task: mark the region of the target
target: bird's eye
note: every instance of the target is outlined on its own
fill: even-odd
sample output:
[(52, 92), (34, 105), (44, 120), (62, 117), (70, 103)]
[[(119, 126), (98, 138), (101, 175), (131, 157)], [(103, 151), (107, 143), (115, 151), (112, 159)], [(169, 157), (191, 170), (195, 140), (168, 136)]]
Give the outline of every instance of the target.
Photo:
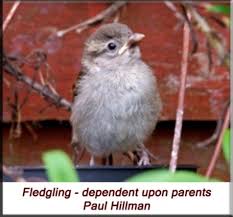
[(116, 49), (117, 45), (115, 43), (111, 42), (108, 44), (108, 49), (112, 51)]

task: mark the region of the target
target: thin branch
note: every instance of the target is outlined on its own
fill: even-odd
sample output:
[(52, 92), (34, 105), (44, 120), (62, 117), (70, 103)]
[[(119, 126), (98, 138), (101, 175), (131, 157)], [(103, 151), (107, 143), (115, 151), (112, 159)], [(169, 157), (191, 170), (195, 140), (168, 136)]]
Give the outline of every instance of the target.
[(86, 29), (90, 26), (101, 22), (112, 16), (123, 6), (128, 2), (122, 1), (116, 1), (116, 2), (112, 4), (112, 5), (95, 16), (79, 24), (77, 24), (66, 29), (61, 30), (56, 33), (58, 37), (62, 37), (69, 32), (76, 30), (77, 33), (79, 33), (85, 29)]
[(16, 10), (18, 7), (20, 3), (20, 1), (16, 1), (16, 3), (15, 1), (12, 7), (5, 20), (4, 21), (2, 29), (3, 33), (7, 27), (9, 23), (13, 17), (16, 11)]
[(178, 106), (176, 116), (176, 122), (172, 147), (171, 157), (170, 164), (170, 169), (173, 173), (174, 172), (176, 171), (178, 155), (180, 144), (183, 117), (185, 89), (186, 84), (187, 68), (188, 64), (189, 48), (190, 34), (190, 30), (187, 22), (184, 23), (183, 36), (183, 52), (181, 66), (181, 75), (180, 79), (181, 81), (179, 93)]
[(215, 147), (214, 153), (210, 162), (206, 173), (206, 177), (210, 177), (216, 164), (216, 162), (218, 158), (221, 148), (222, 143), (225, 130), (228, 128), (230, 120), (230, 107), (229, 105), (224, 119), (223, 127), (222, 127), (220, 135), (219, 134), (218, 140)]
[[(20, 109), (22, 109), (25, 104), (27, 103), (33, 89), (31, 88), (29, 88), (26, 95), (23, 99), (20, 105)], [(32, 78), (32, 79), (35, 83), (36, 72), (34, 72)]]
[(60, 95), (56, 94), (45, 85), (45, 86), (42, 85), (37, 82), (36, 82), (29, 77), (24, 74), (21, 70), (15, 67), (11, 63), (5, 55), (4, 53), (3, 55), (3, 70), (10, 75), (14, 77), (19, 81), (26, 84), (27, 85), (41, 95), (45, 97), (45, 99), (54, 104), (58, 107), (62, 107), (69, 111), (71, 111), (71, 102), (68, 101), (62, 97)]
[(226, 20), (222, 19), (221, 19), (217, 17), (212, 15), (211, 17), (210, 15), (210, 19), (211, 19), (216, 23), (223, 28), (227, 28), (231, 26), (228, 26), (226, 22), (223, 22)]
[[(208, 41), (210, 47), (215, 50), (219, 58), (225, 66), (229, 69), (230, 67), (230, 53), (225, 47), (223, 42), (216, 32), (209, 24), (205, 18), (199, 14), (199, 13), (196, 9), (192, 4), (183, 4), (181, 5), (189, 11), (194, 22), (192, 23), (196, 23), (196, 27), (203, 33), (204, 33)], [(175, 16), (183, 22), (188, 20), (185, 17), (177, 8), (172, 2), (165, 1), (165, 3), (170, 10), (174, 12)], [(191, 32), (192, 36), (193, 36), (192, 30)]]
[(169, 1), (166, 1), (164, 2), (167, 7), (173, 12), (177, 19), (182, 21), (183, 22), (187, 21), (186, 20), (183, 14), (179, 12), (179, 11), (175, 5), (173, 5), (175, 4)]
[(22, 177), (22, 170), (20, 170), (19, 168), (9, 167), (8, 167), (4, 165), (2, 167), (2, 171), (4, 175), (9, 177), (13, 180), (17, 182), (23, 182), (27, 181)]
[(190, 20), (187, 15), (187, 11), (188, 11), (185, 6), (184, 4), (180, 4), (185, 18), (185, 20), (188, 24), (192, 40), (193, 44), (192, 51), (191, 49), (191, 54), (197, 53), (196, 52), (198, 49), (198, 41), (196, 33), (193, 28), (193, 26), (191, 22), (190, 21)]
[(32, 125), (30, 123), (24, 122), (24, 125), (25, 127), (31, 135), (33, 139), (33, 141), (36, 141), (38, 139), (38, 135), (37, 134), (34, 130)]
[(218, 57), (225, 66), (229, 69), (230, 67), (230, 54), (225, 47), (223, 42), (219, 36), (217, 34), (214, 29), (210, 27), (210, 26), (204, 17), (200, 15), (196, 9), (193, 6), (189, 5), (187, 6), (191, 14), (194, 21), (195, 22), (196, 22), (198, 27), (200, 30), (200, 31), (204, 33), (208, 41), (211, 48), (215, 50), (218, 56)]
[[(195, 23), (197, 23), (197, 28), (203, 33), (204, 33), (208, 42), (208, 46), (212, 49), (216, 51), (216, 53), (222, 64), (226, 66), (230, 74), (230, 54), (228, 50), (227, 50), (223, 40), (219, 37), (214, 28), (212, 28), (204, 17), (200, 15), (196, 9), (193, 6), (189, 5), (187, 6), (190, 12)], [(199, 146), (205, 146), (217, 140), (217, 139), (220, 135), (222, 131), (223, 125), (223, 119), (224, 115), (222, 115), (218, 121), (218, 123), (215, 131), (213, 135), (208, 139), (200, 143), (199, 142)], [(226, 114), (226, 112), (223, 113)]]
[(4, 76), (3, 78), (3, 82), (9, 89), (11, 84), (10, 85), (10, 81), (8, 81), (8, 78), (7, 80)]
[(192, 40), (193, 45), (191, 53), (194, 54), (198, 49), (198, 42), (196, 32), (195, 32), (191, 23), (188, 17), (187, 16), (187, 12), (186, 8), (184, 4), (180, 4), (181, 8), (183, 12), (183, 13), (179, 11), (175, 4), (170, 1), (164, 1), (165, 5), (173, 12), (177, 19), (181, 21), (181, 25), (182, 24), (186, 22), (188, 23), (188, 27), (189, 27)]
[(212, 50), (208, 40), (206, 40), (206, 47), (207, 51), (208, 63), (208, 71), (209, 73), (207, 74), (211, 74), (213, 71), (213, 65)]
[(214, 133), (207, 139), (198, 143), (197, 142), (197, 147), (201, 148), (205, 147), (214, 142), (219, 138), (223, 125), (224, 119), (226, 115), (228, 108), (230, 105), (230, 99), (224, 107), (224, 108), (221, 114), (219, 119), (218, 119), (216, 127)]

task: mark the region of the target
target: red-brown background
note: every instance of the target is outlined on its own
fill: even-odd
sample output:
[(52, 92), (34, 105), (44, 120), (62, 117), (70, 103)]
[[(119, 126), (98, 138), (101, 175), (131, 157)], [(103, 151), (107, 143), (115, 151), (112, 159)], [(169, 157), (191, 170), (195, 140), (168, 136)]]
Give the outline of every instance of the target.
[[(60, 30), (81, 22), (95, 15), (110, 5), (106, 3), (49, 3), (21, 2), (13, 18), (4, 33), (4, 48), (8, 54), (19, 55), (27, 55), (36, 49), (44, 49), (48, 55), (48, 62), (53, 71), (57, 90), (61, 95), (71, 101), (71, 90), (72, 84), (80, 69), (80, 60), (85, 39), (96, 29), (92, 27), (80, 34), (73, 32), (69, 33), (63, 38), (54, 38), (48, 37), (56, 29)], [(159, 88), (164, 105), (161, 120), (175, 120), (181, 63), (183, 35), (182, 26), (176, 28), (179, 22), (171, 11), (162, 3), (154, 3), (129, 3), (120, 12), (120, 22), (128, 24), (135, 31), (144, 33), (146, 37), (141, 44), (143, 59), (152, 66), (158, 79)], [(215, 120), (219, 117), (224, 103), (229, 97), (229, 72), (222, 67), (216, 66), (214, 72), (208, 72), (205, 44), (205, 38), (198, 33), (199, 51), (191, 57), (189, 62), (184, 116), (185, 120)], [(13, 140), (9, 139), (10, 124), (5, 124), (3, 128), (3, 149), (4, 165), (42, 165), (41, 157), (44, 152), (53, 149), (62, 149), (72, 157), (72, 150), (70, 145), (71, 131), (69, 123), (48, 121), (41, 124), (32, 124), (30, 130), (28, 123), (23, 123), (21, 137)], [(206, 171), (215, 146), (199, 149), (196, 144), (212, 135), (215, 127), (215, 122), (184, 122), (182, 131), (181, 146), (178, 164), (193, 164), (199, 167), (198, 171), (203, 175)], [(63, 120), (68, 120), (70, 112), (52, 107), (47, 108), (43, 113), (38, 112), (48, 104), (36, 92), (30, 96), (28, 103), (22, 108), (22, 121)], [(157, 127), (146, 147), (165, 164), (169, 164), (174, 130), (174, 121), (169, 122), (160, 122)], [(212, 176), (229, 182), (229, 168), (221, 154)], [(10, 122), (11, 112), (7, 103), (7, 97), (13, 97), (14, 81), (9, 88), (4, 82), (3, 121)], [(228, 44), (230, 35), (228, 30), (219, 26), (215, 23), (211, 22), (221, 35), (226, 39)], [(114, 156), (114, 165), (125, 165), (129, 163), (123, 156)], [(3, 2), (3, 19), (7, 15), (13, 3)], [(19, 84), (21, 100), (27, 93), (27, 87), (23, 84)], [(89, 162), (90, 156), (86, 153), (80, 163), (85, 164)], [(23, 69), (28, 75), (32, 77), (32, 70), (28, 67)], [(15, 81), (4, 72), (4, 79)], [(217, 65), (216, 59), (213, 65)], [(156, 160), (151, 163), (158, 163)]]
[[(69, 33), (62, 38), (48, 39), (51, 30), (56, 29), (63, 29), (75, 24), (79, 23), (95, 15), (110, 4), (104, 3), (30, 3), (22, 2), (8, 27), (4, 33), (4, 46), (8, 54), (15, 54), (28, 55), (33, 49), (42, 48), (48, 53), (48, 61), (54, 73), (57, 91), (63, 96), (71, 101), (71, 88), (76, 75), (80, 69), (80, 59), (82, 52), (84, 42), (87, 37), (95, 28), (91, 28), (79, 34), (73, 32)], [(146, 36), (141, 45), (143, 59), (147, 61), (153, 68), (158, 79), (159, 87), (163, 102), (164, 108), (161, 120), (174, 120), (177, 104), (177, 96), (179, 88), (180, 65), (181, 61), (182, 47), (182, 28), (176, 28), (179, 22), (171, 11), (162, 3), (130, 3), (120, 11), (120, 22), (128, 24), (135, 31), (144, 33)], [(209, 73), (209, 77), (204, 75), (208, 73), (205, 52), (205, 39), (200, 35), (198, 35), (199, 45), (198, 53), (190, 59), (187, 82), (187, 88), (185, 100), (185, 109), (184, 118), (187, 120), (215, 120), (218, 118), (223, 105), (229, 95), (229, 72), (220, 67), (215, 67), (215, 72)], [(67, 120), (70, 114), (62, 109), (51, 107), (41, 113), (38, 111), (47, 105), (44, 100), (34, 92), (29, 101), (22, 110), (22, 120)], [(6, 97), (11, 96), (13, 90), (4, 85), (3, 117), (4, 121), (9, 121), (11, 114), (6, 102)], [(5, 18), (13, 3), (4, 2), (3, 9), (3, 18)], [(225, 38), (229, 39), (229, 34), (228, 30), (221, 27), (217, 27), (220, 32)], [(28, 92), (23, 84), (19, 86), (21, 98)], [(12, 79), (4, 74), (8, 80)], [(32, 73), (27, 71), (28, 75)]]

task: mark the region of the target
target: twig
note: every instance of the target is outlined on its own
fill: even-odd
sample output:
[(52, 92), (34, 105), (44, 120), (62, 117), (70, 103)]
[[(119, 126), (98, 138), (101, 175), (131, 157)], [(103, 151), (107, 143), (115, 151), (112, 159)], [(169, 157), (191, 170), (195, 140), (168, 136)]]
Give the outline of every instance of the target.
[(16, 1), (16, 3), (15, 1), (12, 7), (5, 20), (4, 21), (2, 29), (3, 33), (14, 15), (16, 10), (18, 7), (20, 3), (20, 1)]
[(32, 136), (32, 137), (35, 142), (38, 138), (38, 135), (36, 133), (33, 128), (34, 127), (29, 124), (31, 123), (24, 122), (24, 125), (25, 127)]
[(109, 17), (113, 16), (119, 9), (127, 3), (128, 2), (122, 1), (116, 1), (116, 2), (112, 4), (112, 5), (95, 16), (79, 24), (77, 24), (66, 29), (61, 30), (56, 33), (58, 37), (62, 37), (67, 33), (76, 30), (77, 33), (79, 33), (90, 26), (101, 22), (108, 18)]
[(228, 51), (226, 49), (223, 42), (219, 36), (217, 34), (213, 28), (211, 28), (205, 18), (198, 13), (198, 12), (193, 6), (189, 5), (187, 6), (191, 14), (193, 19), (197, 24), (200, 31), (204, 33), (208, 41), (211, 48), (215, 50), (218, 56), (218, 57), (225, 66), (227, 66), (228, 70), (230, 67), (230, 55)]
[[(210, 47), (215, 50), (220, 60), (222, 60), (223, 64), (228, 67), (229, 70), (230, 66), (230, 54), (225, 47), (223, 42), (216, 32), (215, 31), (208, 23), (204, 17), (200, 15), (198, 11), (191, 5), (193, 4), (182, 4), (182, 7), (186, 8), (190, 13), (193, 20), (199, 30), (204, 33), (208, 41)], [(169, 9), (173, 11), (176, 17), (182, 21), (183, 22), (188, 20), (185, 17), (177, 8), (172, 2), (165, 1), (165, 3)], [(191, 30), (191, 32), (193, 38), (193, 34)]]
[(207, 139), (198, 143), (197, 142), (197, 147), (201, 148), (205, 147), (214, 142), (218, 139), (222, 129), (225, 115), (226, 115), (227, 110), (230, 105), (230, 100), (229, 100), (223, 110), (222, 114), (221, 114), (219, 119), (218, 119), (216, 127), (214, 133)]
[(196, 33), (193, 28), (192, 23), (191, 24), (190, 20), (187, 15), (187, 11), (188, 11), (184, 4), (180, 4), (183, 11), (183, 12), (185, 19), (185, 20), (188, 24), (188, 25), (190, 32), (193, 44), (192, 51), (191, 49), (191, 54), (197, 53), (196, 52), (198, 49), (198, 42)]
[(207, 51), (208, 63), (208, 75), (212, 73), (213, 71), (213, 65), (212, 50), (208, 40), (206, 40), (206, 47)]
[(53, 106), (53, 102), (52, 104), (51, 102), (45, 106), (38, 111), (39, 114), (41, 114), (47, 110), (49, 108)]
[(16, 125), (15, 132), (15, 136), (19, 138), (20, 137), (22, 133), (21, 120), (21, 112), (19, 98), (18, 89), (16, 89), (17, 100), (15, 101), (16, 107), (17, 108), (16, 111)]
[(177, 8), (173, 3), (169, 1), (166, 1), (164, 2), (167, 7), (173, 12), (174, 12), (174, 16), (175, 15), (177, 19), (181, 20), (183, 22), (187, 21), (186, 20), (182, 13), (179, 12)]
[(3, 78), (3, 81), (5, 85), (9, 88), (10, 86), (10, 82), (8, 81), (9, 80), (4, 77)]
[[(230, 73), (230, 54), (229, 52), (224, 45), (224, 43), (222, 40), (215, 31), (209, 24), (204, 17), (200, 15), (196, 9), (192, 6), (188, 5), (189, 10), (195, 23), (197, 23), (197, 26), (201, 32), (205, 34), (206, 37), (208, 42), (208, 46), (212, 49), (215, 50), (218, 57), (221, 61), (222, 64), (226, 66)], [(205, 146), (213, 142), (217, 139), (220, 134), (222, 127), (223, 120), (223, 116), (221, 116), (214, 133), (210, 138), (203, 142), (202, 141), (204, 147)]]
[(9, 98), (7, 99), (7, 103), (11, 111), (11, 119), (12, 119), (9, 136), (10, 139), (15, 138), (19, 138), (21, 135), (22, 130), (21, 129), (21, 113), (19, 101), (18, 86), (18, 82), (16, 82), (13, 88), (13, 103), (10, 102)]
[(220, 19), (217, 17), (212, 15), (212, 16), (209, 17), (216, 23), (223, 28), (225, 28), (230, 27), (226, 24), (227, 23), (223, 21), (225, 20)]
[[(30, 54), (25, 57), (27, 58), (21, 57), (7, 56), (7, 57), (9, 61), (13, 61), (16, 66), (21, 68), (25, 64), (26, 64), (33, 68), (34, 71), (32, 76), (32, 80), (35, 81), (36, 81), (36, 77), (38, 73), (39, 75), (40, 80), (42, 75), (41, 69), (42, 65), (45, 65), (47, 69), (50, 66), (46, 63), (47, 59), (47, 56), (45, 52), (43, 50), (39, 49), (34, 49)], [(33, 89), (29, 87), (26, 95), (23, 99), (20, 106), (19, 105), (19, 110), (23, 108), (23, 106), (27, 103)], [(43, 79), (41, 82), (44, 87), (45, 85), (45, 83)], [(45, 73), (48, 74), (50, 73)], [(49, 84), (49, 81), (48, 82)]]
[(228, 128), (230, 119), (230, 106), (229, 106), (226, 113), (224, 120), (223, 126), (221, 130), (221, 132), (218, 138), (215, 148), (214, 153), (211, 160), (206, 173), (206, 177), (210, 177), (216, 164), (216, 162), (218, 158), (221, 148), (221, 145), (222, 143), (225, 130)]
[(4, 53), (3, 56), (3, 70), (10, 75), (16, 78), (17, 80), (26, 84), (31, 88), (37, 92), (41, 95), (45, 97), (45, 99), (49, 101), (49, 102), (53, 102), (57, 107), (62, 107), (69, 111), (71, 111), (71, 102), (68, 101), (62, 97), (60, 95), (56, 94), (47, 87), (42, 85), (37, 82), (33, 81), (30, 77), (26, 76), (21, 70), (13, 66), (5, 55)]
[(216, 141), (219, 136), (222, 124), (222, 120), (220, 118), (217, 123), (217, 125), (214, 132), (210, 137), (205, 140), (198, 143), (197, 142), (197, 147), (201, 148), (205, 147), (209, 145), (215, 141)]
[[(20, 109), (22, 109), (25, 104), (27, 103), (33, 89), (31, 88), (29, 88), (26, 95), (23, 99), (20, 105)], [(35, 82), (36, 73), (34, 72), (32, 77), (32, 81)]]
[(13, 180), (17, 182), (23, 182), (27, 181), (22, 177), (22, 171), (17, 168), (14, 168), (8, 167), (4, 165), (2, 167), (3, 174), (9, 177)]
[(186, 9), (185, 5), (184, 4), (180, 4), (181, 8), (183, 12), (182, 14), (175, 5), (175, 4), (170, 1), (164, 1), (165, 5), (173, 12), (177, 19), (181, 21), (181, 25), (182, 24), (186, 22), (188, 23), (188, 27), (189, 27), (192, 40), (193, 45), (191, 53), (194, 54), (198, 49), (198, 42), (196, 34), (190, 21), (187, 16)]
[(181, 75), (180, 79), (181, 81), (179, 93), (178, 106), (176, 116), (176, 122), (172, 147), (171, 157), (170, 164), (170, 169), (173, 173), (174, 172), (176, 171), (178, 155), (180, 145), (180, 141), (182, 126), (183, 115), (184, 105), (185, 88), (187, 71), (188, 61), (189, 48), (190, 34), (190, 30), (187, 22), (184, 23), (183, 36), (183, 52), (181, 66)]
[(113, 22), (117, 23), (118, 22), (119, 22), (120, 17), (120, 13), (118, 12), (117, 12), (113, 20)]

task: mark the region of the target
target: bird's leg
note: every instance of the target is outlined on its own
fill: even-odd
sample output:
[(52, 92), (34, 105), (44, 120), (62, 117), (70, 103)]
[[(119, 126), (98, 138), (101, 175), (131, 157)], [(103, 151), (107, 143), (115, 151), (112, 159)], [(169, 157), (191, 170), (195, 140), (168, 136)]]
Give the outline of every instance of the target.
[(138, 152), (137, 151), (133, 151), (133, 157), (134, 155), (133, 163), (134, 165), (138, 165), (139, 160), (140, 162), (140, 157)]
[(108, 164), (112, 166), (113, 164), (113, 155), (111, 153), (108, 157)]
[(113, 165), (113, 157), (111, 153), (108, 157), (103, 157), (102, 160), (102, 165)]
[(139, 162), (139, 157), (136, 151), (133, 152), (129, 151), (127, 152), (122, 153), (129, 158), (133, 163), (133, 165), (137, 165), (138, 160)]
[(124, 156), (128, 157), (129, 160), (133, 162), (134, 162), (134, 158), (135, 158), (133, 153), (129, 151), (128, 152), (124, 152), (123, 155), (126, 155)]
[(147, 153), (146, 149), (143, 144), (141, 145), (140, 145), (136, 151), (136, 155), (138, 155), (139, 159), (139, 161), (137, 163), (138, 166), (143, 166), (150, 165), (150, 158), (148, 152)]
[(80, 144), (76, 142), (72, 142), (71, 145), (73, 149), (73, 157), (72, 155), (73, 162), (76, 166), (77, 165), (83, 156), (85, 151), (85, 149), (79, 145)]
[(101, 161), (102, 165), (107, 165), (107, 159), (108, 158), (104, 157), (101, 159), (102, 163)]
[(95, 164), (95, 160), (93, 155), (92, 154), (89, 164), (89, 166), (94, 166)]

